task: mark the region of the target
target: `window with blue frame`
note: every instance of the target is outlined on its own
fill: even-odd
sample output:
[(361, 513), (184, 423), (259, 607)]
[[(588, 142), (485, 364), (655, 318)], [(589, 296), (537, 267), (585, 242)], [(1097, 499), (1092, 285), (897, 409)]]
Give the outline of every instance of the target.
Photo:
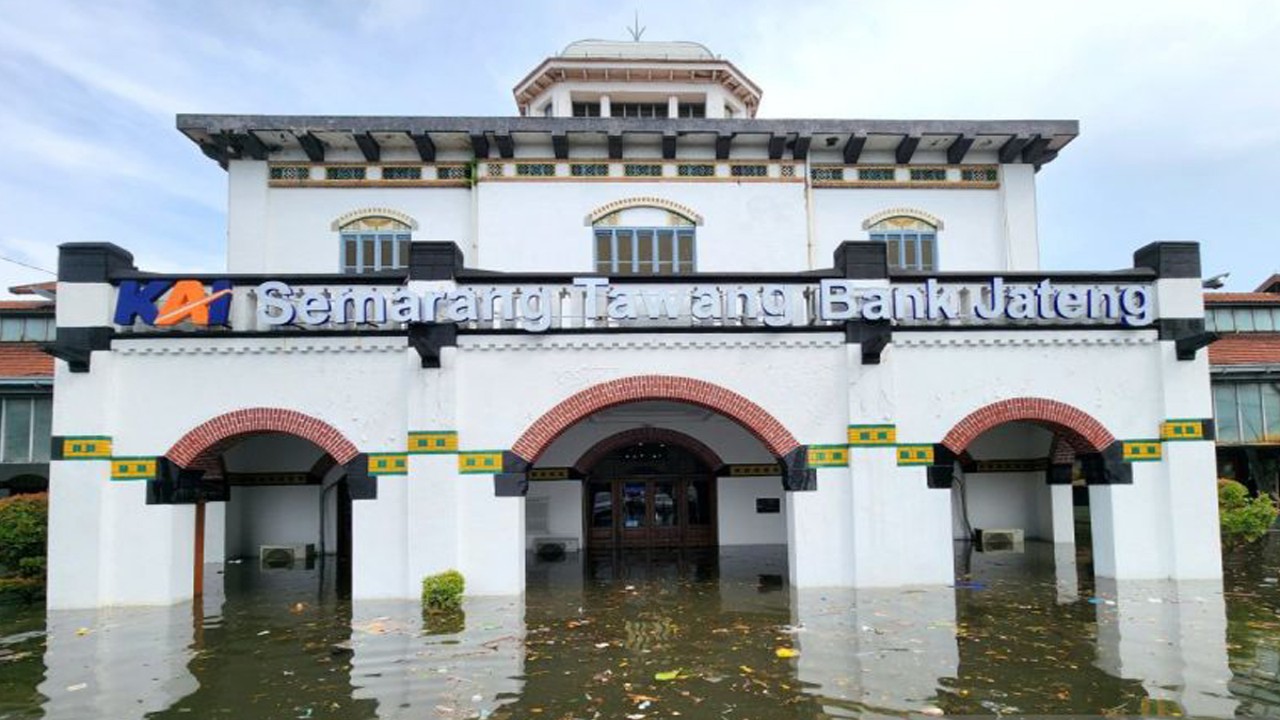
[(598, 226), (594, 228), (595, 242), (595, 268), (598, 273), (618, 275), (671, 275), (692, 273), (695, 269), (695, 227), (604, 227)]
[(887, 251), (889, 269), (900, 270), (937, 271), (937, 227), (916, 217), (906, 216), (895, 216), (880, 221), (869, 227), (869, 240), (884, 242), (888, 245)]
[(353, 274), (402, 269), (408, 267), (411, 228), (403, 222), (391, 218), (378, 216), (365, 216), (340, 227), (342, 273)]

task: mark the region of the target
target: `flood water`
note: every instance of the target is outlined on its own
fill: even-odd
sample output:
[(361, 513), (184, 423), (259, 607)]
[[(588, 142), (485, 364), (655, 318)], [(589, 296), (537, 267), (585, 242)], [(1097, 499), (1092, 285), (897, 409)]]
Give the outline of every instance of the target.
[(340, 602), (320, 581), (318, 569), (260, 570), (251, 564), (227, 565), (197, 614), (189, 604), (168, 608), (56, 613), (15, 605), (0, 607), (0, 718), (103, 718), (729, 718), (901, 717), (914, 714), (1010, 715), (1280, 716), (1280, 537), (1229, 559), (1226, 583), (1125, 583), (1097, 580), (1072, 551), (1029, 542), (1024, 553), (982, 554), (958, 548), (956, 586), (868, 591), (794, 591), (786, 586), (785, 547), (722, 548), (719, 552), (665, 551), (531, 563), (525, 598), (468, 599), (464, 617), (428, 618), (411, 602)]

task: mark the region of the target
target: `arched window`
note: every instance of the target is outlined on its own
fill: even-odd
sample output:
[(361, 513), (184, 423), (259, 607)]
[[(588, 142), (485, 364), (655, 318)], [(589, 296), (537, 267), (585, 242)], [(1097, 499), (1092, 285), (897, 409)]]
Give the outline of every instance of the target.
[(352, 274), (401, 269), (407, 267), (412, 229), (406, 222), (389, 217), (374, 215), (368, 215), (353, 220), (340, 226), (342, 273)]
[(889, 267), (896, 270), (932, 271), (937, 269), (937, 238), (938, 226), (916, 217), (901, 215), (896, 215), (882, 219), (867, 227), (870, 240), (884, 242), (888, 245), (887, 255)]
[(694, 219), (664, 207), (648, 206), (632, 206), (611, 212), (593, 220), (595, 272), (616, 275), (670, 275), (693, 273), (696, 269), (696, 224)]

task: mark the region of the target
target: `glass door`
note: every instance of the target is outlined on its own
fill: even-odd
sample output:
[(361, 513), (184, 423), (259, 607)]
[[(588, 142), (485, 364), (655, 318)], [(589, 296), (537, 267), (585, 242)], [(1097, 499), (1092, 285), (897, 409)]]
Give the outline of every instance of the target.
[(649, 483), (642, 481), (628, 481), (619, 482), (621, 512), (620, 541), (623, 546), (640, 547), (649, 545), (651, 522), (649, 496)]

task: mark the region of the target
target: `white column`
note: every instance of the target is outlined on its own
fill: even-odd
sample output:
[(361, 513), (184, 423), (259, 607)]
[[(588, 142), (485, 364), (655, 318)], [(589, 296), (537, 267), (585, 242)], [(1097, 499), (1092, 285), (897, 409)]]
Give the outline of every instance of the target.
[(459, 511), (457, 505), (460, 484), (468, 481), (457, 474), (457, 456), (453, 454), (441, 455), (412, 455), (409, 459), (408, 516), (411, 520), (408, 534), (407, 583), (411, 591), (419, 586), (424, 577), (458, 567)]
[(402, 475), (385, 475), (377, 478), (377, 499), (352, 501), (352, 597), (359, 599), (415, 597), (414, 591), (406, 583), (409, 477)]
[(850, 524), (850, 472), (847, 467), (817, 468), (817, 490), (788, 492), (784, 503), (787, 516), (788, 564), (792, 587), (800, 588), (825, 587), (847, 587), (854, 584), (852, 534)]
[(493, 475), (484, 474), (462, 476), (458, 485), (458, 523), (459, 569), (466, 579), (467, 595), (517, 595), (523, 593), (525, 576), (525, 521), (523, 497), (499, 497), (495, 495)]
[(668, 97), (668, 118), (677, 118), (679, 115), (679, 101), (677, 96), (673, 95)]
[(601, 117), (611, 117), (611, 101), (609, 95), (601, 95), (599, 100), (600, 108)]
[(1052, 539), (1054, 543), (1075, 545), (1075, 521), (1072, 485), (1049, 485), (1051, 511)]
[(1129, 580), (1168, 578), (1171, 571), (1167, 524), (1169, 520), (1165, 473), (1159, 462), (1132, 462), (1133, 483), (1128, 485), (1094, 485), (1089, 487), (1093, 559), (1096, 576)]
[(267, 254), (270, 249), (284, 244), (273, 242), (270, 204), (269, 199), (268, 162), (231, 160), (228, 164), (227, 268), (229, 272), (243, 273), (266, 272), (271, 266), (271, 259)]
[[(1214, 442), (1208, 440), (1164, 441), (1161, 468), (1167, 489), (1169, 532), (1167, 538), (1171, 576), (1178, 579), (1214, 579), (1222, 577), (1220, 535), (1217, 511), (1217, 472)], [(1178, 360), (1173, 342), (1163, 341), (1159, 344), (1165, 419), (1205, 419), (1213, 417), (1213, 412), (1208, 370), (1208, 349), (1200, 349), (1193, 360)], [(1156, 305), (1162, 318), (1203, 318), (1203, 292), (1199, 278), (1169, 278), (1156, 281)]]
[(1000, 168), (1000, 197), (1003, 208), (1005, 237), (1007, 245), (1007, 271), (1031, 271), (1039, 269), (1039, 256), (1034, 166), (1025, 164), (1002, 164)]
[(927, 468), (922, 466), (898, 467), (894, 447), (852, 447), (851, 451), (853, 480), (851, 497), (855, 582), (859, 588), (923, 584), (950, 584), (954, 578), (954, 549), (951, 492), (945, 489), (932, 489), (927, 486)]

